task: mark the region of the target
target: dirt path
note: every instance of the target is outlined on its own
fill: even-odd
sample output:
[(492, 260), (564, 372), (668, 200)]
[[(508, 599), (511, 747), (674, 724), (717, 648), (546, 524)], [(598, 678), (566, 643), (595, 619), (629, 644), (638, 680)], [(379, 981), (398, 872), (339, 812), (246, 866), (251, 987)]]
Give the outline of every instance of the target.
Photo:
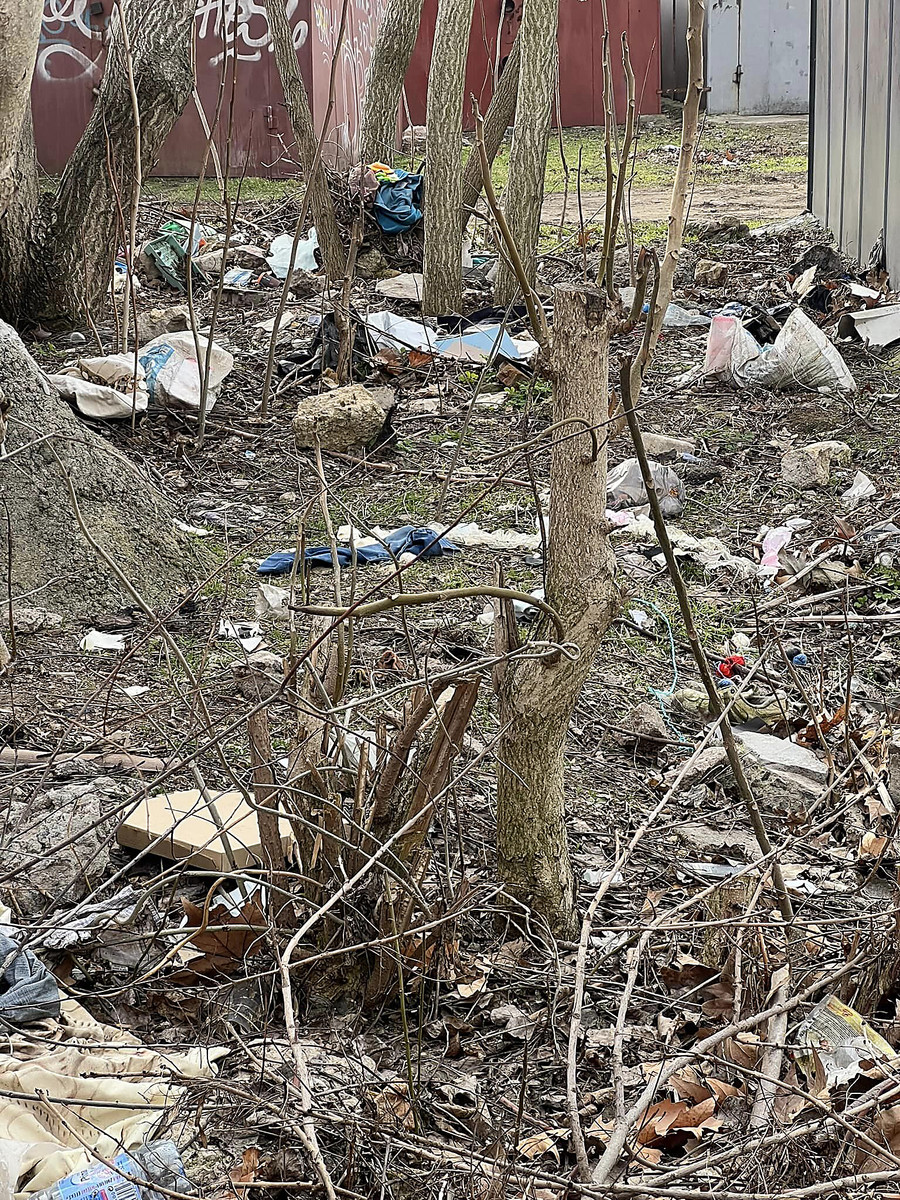
[[(697, 220), (732, 214), (747, 220), (775, 220), (796, 215), (806, 208), (806, 183), (800, 179), (774, 182), (721, 184), (695, 189), (691, 205), (691, 218)], [(661, 221), (668, 217), (671, 188), (654, 187), (634, 191), (631, 206), (633, 219), (637, 221)], [(582, 209), (586, 223), (595, 223), (603, 210), (605, 196), (599, 192), (582, 192)], [(563, 211), (563, 194), (554, 194), (546, 197), (542, 209), (542, 222), (549, 224), (558, 223)], [(565, 218), (569, 222), (577, 221), (577, 198), (569, 194)]]

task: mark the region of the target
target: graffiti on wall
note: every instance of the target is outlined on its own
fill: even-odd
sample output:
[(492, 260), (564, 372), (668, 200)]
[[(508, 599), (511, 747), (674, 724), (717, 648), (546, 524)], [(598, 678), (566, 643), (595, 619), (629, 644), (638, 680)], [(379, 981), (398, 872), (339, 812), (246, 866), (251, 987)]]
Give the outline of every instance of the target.
[[(347, 24), (340, 52), (341, 68), (336, 77), (337, 89), (334, 124), (330, 135), (351, 161), (355, 158), (356, 143), (361, 121), (361, 101), (367, 72), (386, 0), (357, 0), (349, 9)], [(329, 72), (337, 43), (340, 24), (340, 5), (333, 7), (325, 0), (313, 0), (313, 19), (317, 42), (323, 63)]]
[[(83, 80), (98, 83), (102, 74), (102, 55), (103, 37), (113, 3), (105, 3), (104, 12), (91, 16), (92, 0), (45, 0), (44, 15), (35, 69), (38, 79), (44, 82)], [(237, 59), (243, 61), (260, 61), (264, 51), (271, 52), (272, 46), (265, 6), (260, 0), (197, 0), (197, 38), (199, 55), (206, 53), (210, 66), (217, 66), (224, 60), (226, 51), (218, 47), (234, 47)], [(301, 0), (287, 0), (287, 15), (293, 26), (293, 38), (296, 49), (304, 44), (308, 35), (308, 27), (305, 21), (292, 22)], [(91, 55), (75, 42), (86, 42), (97, 48)]]

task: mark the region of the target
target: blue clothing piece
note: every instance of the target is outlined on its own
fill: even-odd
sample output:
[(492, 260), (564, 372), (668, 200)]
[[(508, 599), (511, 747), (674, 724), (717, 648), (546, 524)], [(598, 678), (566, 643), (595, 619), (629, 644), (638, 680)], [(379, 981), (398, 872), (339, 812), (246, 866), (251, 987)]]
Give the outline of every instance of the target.
[(423, 176), (398, 169), (393, 172), (398, 178), (397, 182), (381, 183), (374, 198), (373, 209), (376, 220), (383, 232), (390, 234), (398, 234), (411, 228), (422, 219), (423, 187)]
[[(458, 551), (458, 547), (446, 538), (441, 538), (429, 528), (408, 525), (399, 528), (384, 538), (387, 549), (379, 543), (356, 548), (356, 561), (360, 565), (390, 561), (405, 554), (413, 554), (422, 558), (428, 558)], [(293, 551), (279, 551), (268, 556), (258, 567), (258, 575), (280, 575), (289, 573), (293, 569), (295, 555)], [(304, 561), (313, 566), (332, 567), (331, 547), (327, 546), (306, 547)], [(338, 564), (343, 567), (351, 567), (353, 560), (353, 554), (350, 547), (337, 547)]]

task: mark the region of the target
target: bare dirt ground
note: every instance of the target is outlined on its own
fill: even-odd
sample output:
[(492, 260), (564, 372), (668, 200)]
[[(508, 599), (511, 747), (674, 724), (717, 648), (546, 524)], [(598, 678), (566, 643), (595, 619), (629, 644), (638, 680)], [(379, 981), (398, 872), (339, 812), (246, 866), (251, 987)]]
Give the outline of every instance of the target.
[[(791, 217), (805, 210), (807, 198), (805, 181), (800, 178), (746, 183), (723, 183), (695, 188), (691, 199), (690, 219), (698, 222), (728, 215), (747, 221), (767, 222)], [(632, 191), (631, 216), (634, 221), (659, 222), (667, 219), (671, 197), (671, 187), (647, 186)], [(546, 196), (542, 207), (541, 218), (544, 224), (559, 224), (565, 211), (567, 223), (578, 222), (578, 199), (570, 193), (567, 197), (557, 194)], [(603, 220), (605, 197), (600, 191), (582, 192), (581, 202), (585, 224), (593, 224)]]

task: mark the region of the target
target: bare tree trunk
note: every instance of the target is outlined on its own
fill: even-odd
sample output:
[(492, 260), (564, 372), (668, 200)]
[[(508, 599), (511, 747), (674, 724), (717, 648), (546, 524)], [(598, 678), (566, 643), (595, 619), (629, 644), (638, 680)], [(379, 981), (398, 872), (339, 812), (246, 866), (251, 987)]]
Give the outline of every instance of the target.
[(436, 314), (459, 309), (462, 298), (462, 230), (460, 226), (462, 117), (465, 68), (474, 0), (439, 0), (438, 12), (429, 73), (426, 116), (428, 137), (425, 199), (424, 308), (427, 313)]
[[(492, 164), (500, 147), (515, 110), (520, 68), (520, 41), (517, 35), (484, 118), (484, 141), (488, 162)], [(467, 161), (463, 176), (461, 205), (462, 209), (462, 226), (464, 231), (471, 215), (470, 211), (477, 202), (482, 190), (482, 175), (479, 156), (474, 148)]]
[[(554, 424), (567, 423), (556, 431), (551, 467), (551, 492), (546, 599), (562, 617), (568, 641), (579, 648), (576, 662), (562, 655), (556, 662), (523, 659), (508, 669), (500, 685), (500, 741), (498, 751), (497, 830), (499, 871), (509, 891), (546, 918), (555, 931), (570, 932), (575, 926), (575, 891), (567, 844), (564, 798), (565, 740), (574, 705), (591, 670), (602, 639), (616, 612), (618, 597), (605, 517), (607, 441), (604, 424), (608, 411), (608, 356), (612, 317), (607, 296), (594, 286), (576, 285), (555, 288), (552, 363), (555, 379)], [(591, 435), (582, 427), (598, 430), (595, 454)]]
[(388, 0), (368, 69), (365, 87), (365, 107), (360, 138), (360, 157), (362, 162), (383, 161), (390, 164), (396, 147), (397, 114), (405, 77), (416, 41), (424, 0)]
[[(557, 33), (559, 0), (525, 0), (521, 27), (517, 39), (521, 44), (521, 60), (516, 108), (516, 118), (509, 163), (509, 180), (506, 191), (505, 215), (522, 260), (528, 280), (533, 286), (535, 278), (537, 245), (543, 199), (548, 137), (557, 68)], [(508, 304), (520, 290), (515, 274), (502, 259), (494, 289), (495, 302)]]
[(116, 5), (111, 22), (112, 33), (100, 94), (85, 131), (63, 173), (56, 195), (49, 204), (45, 227), (35, 230), (39, 243), (35, 248), (25, 305), (28, 316), (45, 321), (70, 320), (92, 310), (106, 290), (111, 277), (116, 246), (126, 239), (135, 170), (135, 125), (120, 20), (123, 16), (129, 32), (135, 84), (141, 119), (141, 166), (144, 177), (153, 169), (165, 141), (191, 95), (194, 83), (191, 52), (196, 6), (195, 0), (123, 0), (122, 11)]
[(24, 119), (29, 108), (30, 89), (44, 7), (43, 0), (0, 0), (0, 217), (4, 213), (18, 186), (20, 135)]
[(22, 122), (14, 169), (16, 185), (0, 218), (0, 317), (13, 322), (18, 321), (29, 271), (33, 224), (39, 201), (38, 172), (30, 105), (28, 103)]
[(333, 280), (341, 277), (344, 271), (345, 255), (334, 210), (334, 206), (319, 148), (306, 91), (300, 71), (284, 0), (265, 0), (266, 9), (273, 47), (298, 154), (310, 192), (310, 205), (328, 277)]

